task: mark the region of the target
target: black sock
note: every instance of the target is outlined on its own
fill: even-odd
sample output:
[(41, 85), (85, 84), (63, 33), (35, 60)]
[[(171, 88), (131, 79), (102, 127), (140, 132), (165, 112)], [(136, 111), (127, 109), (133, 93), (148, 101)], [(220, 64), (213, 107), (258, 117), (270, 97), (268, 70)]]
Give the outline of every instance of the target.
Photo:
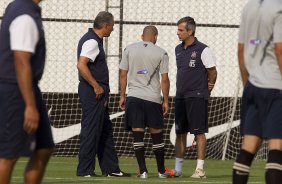
[(134, 145), (133, 143), (136, 158), (139, 166), (139, 171), (142, 175), (143, 172), (148, 172), (146, 167), (145, 156), (144, 140), (144, 132), (139, 132), (133, 131)]
[(266, 165), (266, 172), (265, 174), (266, 184), (282, 184), (282, 151), (276, 150), (270, 150), (268, 154), (268, 159)]
[(232, 183), (235, 184), (247, 184), (247, 180), (248, 181), (250, 167), (254, 157), (254, 154), (253, 154), (241, 149), (239, 155), (238, 154), (235, 164), (234, 162), (233, 171)]
[(152, 134), (151, 134), (153, 145), (153, 149), (156, 159), (157, 162), (158, 172), (162, 174), (163, 173), (165, 172), (164, 159), (164, 150), (163, 133), (161, 132), (160, 133)]

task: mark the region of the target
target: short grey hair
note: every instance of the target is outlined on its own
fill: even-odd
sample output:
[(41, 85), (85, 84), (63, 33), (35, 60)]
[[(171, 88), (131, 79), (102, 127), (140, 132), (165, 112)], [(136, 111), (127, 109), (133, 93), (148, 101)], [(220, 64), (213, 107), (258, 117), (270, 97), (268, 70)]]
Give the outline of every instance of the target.
[(105, 23), (108, 24), (112, 24), (114, 23), (114, 19), (113, 15), (109, 12), (105, 11), (101, 11), (101, 13), (100, 11), (94, 20), (93, 27), (97, 29), (101, 29)]
[(184, 17), (180, 19), (177, 23), (177, 25), (181, 24), (182, 23), (186, 23), (186, 27), (185, 27), (188, 32), (189, 29), (193, 31), (193, 37), (195, 34), (196, 28), (196, 24), (195, 20), (191, 17), (187, 16), (188, 17)]

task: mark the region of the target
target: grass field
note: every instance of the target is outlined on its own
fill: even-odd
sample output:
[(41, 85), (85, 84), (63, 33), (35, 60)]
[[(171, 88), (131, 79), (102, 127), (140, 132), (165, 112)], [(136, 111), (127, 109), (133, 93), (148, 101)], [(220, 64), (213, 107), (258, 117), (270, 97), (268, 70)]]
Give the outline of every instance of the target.
[[(234, 161), (206, 160), (205, 163), (205, 170), (207, 174), (207, 179), (191, 179), (190, 176), (194, 170), (195, 164), (195, 160), (185, 160), (184, 165), (183, 171), (184, 173), (182, 177), (178, 178), (159, 179), (157, 176), (155, 161), (154, 159), (148, 159), (146, 160), (149, 173), (149, 178), (144, 180), (136, 179), (136, 175), (138, 168), (135, 159), (131, 158), (119, 158), (121, 170), (131, 173), (133, 176), (129, 178), (109, 178), (102, 176), (87, 178), (79, 177), (75, 176), (77, 163), (77, 158), (61, 157), (52, 157), (49, 163), (43, 182), (45, 184), (89, 184), (93, 183), (104, 184), (130, 184), (134, 183), (151, 184), (161, 183), (184, 184), (230, 184), (231, 180), (232, 166)], [(264, 167), (265, 161), (255, 161), (252, 166), (251, 173), (249, 180), (250, 184), (264, 184)], [(27, 159), (20, 159), (17, 164), (14, 171), (12, 181), (13, 184), (23, 183), (23, 172)], [(174, 159), (166, 160), (166, 166), (170, 168), (174, 168), (174, 161)], [(98, 166), (96, 174), (101, 175), (99, 168)]]

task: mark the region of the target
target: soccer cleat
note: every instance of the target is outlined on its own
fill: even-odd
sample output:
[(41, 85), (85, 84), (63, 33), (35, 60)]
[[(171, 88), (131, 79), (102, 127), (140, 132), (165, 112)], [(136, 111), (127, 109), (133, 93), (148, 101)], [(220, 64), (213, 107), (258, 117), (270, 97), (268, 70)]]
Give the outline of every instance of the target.
[(107, 177), (130, 177), (131, 175), (131, 174), (123, 172), (124, 171), (120, 171), (118, 172), (114, 172), (107, 174)]
[(206, 177), (205, 171), (203, 169), (197, 168), (199, 169), (196, 169), (194, 173), (191, 177), (192, 178), (196, 178), (205, 179)]
[(182, 176), (182, 172), (181, 171), (177, 171), (173, 169), (166, 168), (166, 172), (170, 173), (170, 176), (173, 177), (178, 177)]
[(140, 173), (136, 176), (141, 179), (145, 179), (148, 178), (148, 173), (146, 172), (141, 173), (143, 174)]
[(159, 178), (170, 178), (171, 177), (169, 172), (163, 172), (165, 173), (160, 174), (162, 173), (158, 173)]

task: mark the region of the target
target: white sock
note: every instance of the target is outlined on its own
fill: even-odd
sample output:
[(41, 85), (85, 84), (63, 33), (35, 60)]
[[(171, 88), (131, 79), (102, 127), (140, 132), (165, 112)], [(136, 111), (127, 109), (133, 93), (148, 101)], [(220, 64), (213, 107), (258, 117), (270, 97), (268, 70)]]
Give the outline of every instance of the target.
[(175, 161), (175, 170), (179, 172), (182, 172), (182, 169), (184, 158), (177, 158), (176, 156)]
[(204, 160), (199, 160), (198, 158), (197, 162), (197, 166), (196, 169), (201, 168), (199, 169), (203, 169), (204, 165)]

